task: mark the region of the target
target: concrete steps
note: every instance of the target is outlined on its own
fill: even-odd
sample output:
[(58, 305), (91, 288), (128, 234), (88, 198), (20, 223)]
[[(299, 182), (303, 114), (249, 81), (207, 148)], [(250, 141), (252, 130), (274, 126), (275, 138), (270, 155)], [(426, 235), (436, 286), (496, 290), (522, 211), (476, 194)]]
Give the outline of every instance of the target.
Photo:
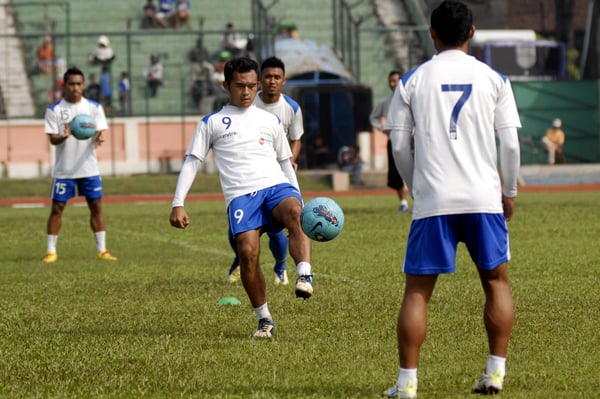
[[(27, 69), (25, 63), (20, 40), (14, 37), (4, 36), (0, 41), (0, 72), (0, 87), (2, 87), (2, 92), (6, 118), (29, 116), (34, 115), (35, 111), (34, 103), (26, 73)], [(11, 13), (8, 0), (0, 0), (0, 34), (5, 35), (15, 34), (16, 32), (14, 19)]]

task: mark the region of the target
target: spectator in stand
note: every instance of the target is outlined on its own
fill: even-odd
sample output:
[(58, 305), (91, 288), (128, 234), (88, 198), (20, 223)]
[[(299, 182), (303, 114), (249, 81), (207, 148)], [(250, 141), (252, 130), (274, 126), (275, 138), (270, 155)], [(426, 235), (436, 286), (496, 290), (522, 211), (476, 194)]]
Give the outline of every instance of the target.
[(111, 101), (112, 97), (112, 89), (111, 80), (110, 69), (106, 64), (102, 68), (102, 73), (100, 79), (100, 102), (103, 106), (107, 115), (112, 112), (112, 105)]
[(188, 30), (191, 30), (190, 19), (190, 9), (191, 5), (189, 0), (179, 0), (175, 3), (172, 18), (174, 22), (175, 29), (179, 29), (182, 21), (184, 22)]
[(352, 145), (341, 147), (338, 152), (338, 164), (341, 171), (351, 172), (352, 184), (356, 186), (360, 186), (364, 185), (362, 178), (362, 172), (363, 166), (362, 161), (356, 146)]
[(161, 27), (166, 28), (168, 27), (172, 16), (174, 5), (176, 0), (159, 0), (159, 9), (157, 14), (156, 12), (156, 21)]
[(226, 25), (226, 29), (222, 36), (221, 41), (221, 50), (228, 51), (231, 55), (231, 57), (236, 57), (238, 54), (246, 49), (247, 41), (241, 37), (239, 33), (236, 31), (232, 22), (228, 22)]
[(46, 75), (51, 75), (54, 61), (54, 46), (52, 42), (52, 38), (50, 35), (46, 35), (42, 44), (39, 45), (37, 50), (38, 66), (38, 70), (42, 73)]
[(89, 84), (85, 86), (84, 93), (84, 97), (95, 102), (100, 102), (101, 90), (100, 84), (96, 81), (96, 77), (93, 73), (88, 76)]
[(88, 63), (95, 65), (110, 65), (115, 58), (115, 56), (109, 40), (107, 36), (101, 35), (98, 39), (96, 46), (92, 52), (88, 57)]
[(565, 140), (565, 134), (562, 128), (562, 120), (558, 118), (553, 120), (551, 127), (547, 129), (545, 136), (541, 139), (544, 150), (548, 152), (548, 164), (553, 165), (556, 163), (565, 163), (563, 148)]
[(157, 95), (158, 89), (163, 83), (163, 67), (160, 61), (158, 54), (152, 54), (150, 58), (150, 63), (144, 69), (143, 75), (146, 80), (149, 89), (149, 93), (151, 97), (155, 97)]
[(119, 102), (121, 115), (129, 115), (129, 101), (130, 83), (128, 77), (127, 72), (123, 71), (120, 76), (118, 84)]
[(332, 158), (330, 150), (322, 136), (318, 136), (314, 138), (311, 147), (310, 145), (311, 150), (310, 152), (313, 158), (312, 163), (315, 167), (320, 168), (326, 167), (330, 164), (336, 162), (331, 160)]
[(144, 17), (142, 19), (142, 28), (151, 28), (157, 26), (158, 22), (156, 18), (157, 10), (153, 0), (147, 0), (146, 4), (143, 8), (144, 13)]

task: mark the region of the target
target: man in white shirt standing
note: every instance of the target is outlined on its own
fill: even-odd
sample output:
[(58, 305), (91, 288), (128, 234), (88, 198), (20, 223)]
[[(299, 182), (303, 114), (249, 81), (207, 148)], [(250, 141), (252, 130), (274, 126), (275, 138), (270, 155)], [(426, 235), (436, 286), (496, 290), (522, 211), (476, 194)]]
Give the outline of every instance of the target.
[[(383, 393), (388, 397), (413, 398), (417, 396), (417, 367), (421, 346), (425, 339), (427, 327), (427, 307), (439, 274), (454, 273), (457, 243), (464, 242), (478, 270), (485, 297), (484, 320), (489, 346), (489, 354), (484, 372), (473, 387), (474, 393), (491, 394), (502, 391), (505, 373), (505, 362), (510, 334), (514, 320), (514, 306), (506, 267), (510, 257), (507, 222), (513, 217), (520, 159), (517, 130), (521, 125), (509, 79), (467, 54), (468, 42), (475, 30), (470, 9), (459, 1), (444, 1), (432, 12), (430, 33), (439, 54), (404, 75), (395, 92), (388, 115), (386, 128), (390, 130), (394, 159), (414, 198), (413, 219), (409, 234), (403, 268), (406, 278), (404, 296), (398, 318), (397, 330), (400, 367), (396, 384)], [(501, 180), (497, 168), (496, 132), (500, 141)], [(411, 135), (414, 130), (414, 158), (411, 153)]]
[[(103, 143), (102, 133), (108, 129), (103, 107), (99, 103), (86, 99), (83, 95), (85, 86), (83, 73), (77, 68), (72, 67), (64, 73), (64, 84), (65, 98), (49, 106), (45, 115), (45, 130), (51, 145), (55, 146), (55, 162), (53, 175), (52, 200), (52, 206), (47, 225), (47, 251), (42, 260), (46, 263), (55, 263), (58, 259), (56, 247), (59, 231), (62, 224), (62, 214), (68, 200), (74, 197), (76, 189), (79, 195), (85, 196), (90, 212), (90, 224), (95, 235), (97, 250), (97, 259), (104, 260), (118, 260), (106, 248), (106, 229), (101, 202), (103, 194), (102, 182), (99, 171), (95, 148)], [(83, 140), (76, 139), (70, 132), (70, 123), (73, 118), (80, 114), (89, 114), (96, 120), (96, 133), (90, 138)]]
[[(285, 73), (285, 66), (282, 60), (275, 57), (268, 57), (261, 65), (261, 74), (260, 78), (261, 88), (254, 101), (254, 105), (278, 116), (281, 121), (292, 151), (291, 161), (295, 171), (298, 169), (297, 160), (301, 150), (301, 139), (304, 132), (302, 112), (298, 103), (288, 96), (282, 93), (282, 89), (286, 82)], [(274, 285), (289, 285), (286, 267), (286, 260), (288, 249), (288, 239), (283, 230), (276, 233), (268, 232), (270, 249), (275, 259), (274, 272)], [(239, 259), (237, 255), (229, 268), (228, 279), (231, 283), (239, 280)], [(235, 252), (235, 244), (230, 234), (230, 242)]]
[(291, 160), (292, 153), (279, 118), (275, 115), (253, 105), (258, 89), (259, 70), (257, 62), (245, 56), (227, 61), (224, 72), (225, 78), (223, 86), (229, 94), (229, 103), (220, 110), (204, 117), (197, 127), (186, 154), (177, 183), (170, 216), (171, 225), (178, 228), (186, 228), (190, 220), (184, 208), (184, 202), (200, 165), (212, 148), (226, 203), (230, 230), (235, 239), (237, 253), (240, 258), (241, 281), (253, 307), (258, 321), (258, 328), (254, 334), (255, 338), (271, 338), (275, 332), (275, 324), (267, 305), (265, 281), (259, 262), (261, 232), (268, 231), (277, 232), (286, 227), (289, 233), (289, 251), (296, 264), (297, 275), (295, 291), (297, 296), (306, 299), (313, 294), (310, 239), (303, 233), (300, 223), (302, 198)]

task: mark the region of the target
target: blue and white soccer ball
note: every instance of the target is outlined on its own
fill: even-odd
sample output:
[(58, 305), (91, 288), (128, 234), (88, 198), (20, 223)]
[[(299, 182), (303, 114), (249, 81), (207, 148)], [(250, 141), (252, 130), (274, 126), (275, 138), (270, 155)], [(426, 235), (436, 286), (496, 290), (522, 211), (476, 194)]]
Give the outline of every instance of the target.
[(344, 225), (344, 214), (342, 209), (333, 199), (326, 197), (318, 197), (311, 200), (304, 205), (301, 215), (301, 225), (304, 232), (307, 236), (313, 240), (322, 242), (331, 240), (338, 236), (342, 230)]
[(71, 121), (70, 126), (71, 132), (74, 137), (79, 140), (85, 140), (91, 137), (95, 134), (96, 130), (96, 122), (94, 118), (90, 115), (86, 114), (79, 114)]

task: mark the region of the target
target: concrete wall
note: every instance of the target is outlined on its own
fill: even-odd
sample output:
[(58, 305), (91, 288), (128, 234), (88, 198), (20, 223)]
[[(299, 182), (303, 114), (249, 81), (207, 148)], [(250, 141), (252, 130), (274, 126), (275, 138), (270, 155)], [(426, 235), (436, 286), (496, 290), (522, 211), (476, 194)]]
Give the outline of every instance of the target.
[[(109, 120), (109, 130), (104, 133), (105, 141), (97, 150), (101, 173), (105, 175), (125, 175), (143, 173), (156, 173), (179, 169), (185, 151), (200, 117), (182, 120), (174, 118), (116, 118)], [(54, 159), (54, 149), (45, 134), (43, 120), (33, 119), (29, 120), (0, 120), (0, 177), (9, 178), (25, 178), (51, 176)], [(210, 163), (206, 168), (212, 168)]]

